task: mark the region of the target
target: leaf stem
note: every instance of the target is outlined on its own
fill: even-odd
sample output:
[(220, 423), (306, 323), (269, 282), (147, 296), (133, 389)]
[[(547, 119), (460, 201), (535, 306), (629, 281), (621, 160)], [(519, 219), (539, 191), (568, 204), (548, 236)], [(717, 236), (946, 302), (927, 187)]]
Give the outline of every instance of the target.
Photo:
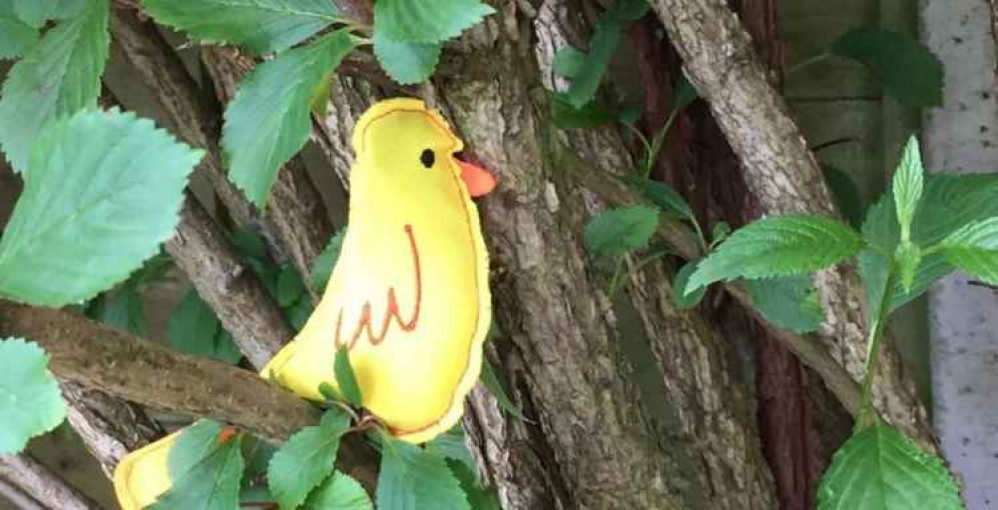
[(888, 267), (888, 275), (878, 311), (878, 315), (871, 324), (869, 336), (866, 370), (862, 387), (862, 397), (861, 404), (855, 427), (858, 430), (868, 425), (867, 420), (868, 414), (872, 412), (872, 389), (876, 366), (878, 362), (883, 334), (889, 314), (890, 306), (894, 293), (895, 269), (896, 265), (892, 260)]
[(790, 67), (785, 73), (785, 76), (789, 76), (797, 72), (814, 64), (824, 61), (833, 55), (829, 52), (825, 52), (811, 57)]
[(619, 289), (623, 274), (623, 270), (625, 263), (625, 256), (623, 255), (618, 257), (613, 276), (611, 280), (610, 291), (610, 296), (611, 298), (615, 297)]
[(645, 177), (649, 176), (657, 158), (665, 139), (666, 135), (678, 114), (679, 110), (678, 108), (673, 108), (662, 127), (656, 134), (653, 142), (647, 156), (645, 172)]

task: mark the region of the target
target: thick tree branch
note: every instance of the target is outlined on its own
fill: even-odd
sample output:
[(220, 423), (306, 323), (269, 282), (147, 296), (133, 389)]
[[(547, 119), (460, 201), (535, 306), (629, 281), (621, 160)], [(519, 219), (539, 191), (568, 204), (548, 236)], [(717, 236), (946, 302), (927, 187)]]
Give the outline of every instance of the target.
[(66, 481), (33, 458), (26, 454), (18, 455), (0, 455), (0, 477), (6, 480), (48, 508), (62, 510), (101, 510), (101, 506), (86, 495), (69, 485)]
[[(156, 344), (89, 320), (72, 312), (30, 307), (0, 300), (0, 336), (24, 337), (41, 345), (50, 356), (50, 369), (64, 383), (69, 382), (100, 390), (110, 395), (152, 407), (185, 414), (197, 418), (209, 418), (236, 425), (264, 439), (282, 443), (301, 427), (318, 424), (319, 410), (251, 372), (225, 364), (176, 353)], [(357, 437), (349, 436), (344, 441), (338, 465), (371, 488), (376, 480), (376, 462), (370, 449)]]
[[(709, 103), (715, 118), (742, 163), (745, 179), (765, 215), (796, 212), (835, 215), (834, 207), (820, 170), (799, 129), (791, 118), (787, 104), (772, 86), (743, 26), (723, 0), (657, 0), (653, 5), (683, 61), (688, 76)], [(826, 317), (819, 337), (829, 352), (857, 382), (865, 372), (867, 323), (863, 311), (862, 287), (853, 267), (843, 266), (819, 273), (816, 280)], [(935, 448), (924, 405), (916, 397), (912, 381), (903, 374), (896, 352), (887, 347), (876, 369), (879, 377), (874, 392), (875, 405), (889, 422), (905, 431), (925, 447)]]

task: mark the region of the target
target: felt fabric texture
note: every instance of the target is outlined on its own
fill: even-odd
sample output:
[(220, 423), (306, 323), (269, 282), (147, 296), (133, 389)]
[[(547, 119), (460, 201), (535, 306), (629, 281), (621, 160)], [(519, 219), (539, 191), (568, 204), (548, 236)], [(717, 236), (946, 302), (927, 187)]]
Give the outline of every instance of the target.
[[(441, 116), (416, 99), (389, 99), (372, 106), (359, 120), (351, 141), (357, 156), (351, 175), (349, 224), (339, 259), (320, 302), (300, 334), (274, 357), (260, 373), (306, 399), (323, 400), (319, 387), (324, 383), (337, 387), (333, 361), (338, 347), (345, 344), (362, 393), (364, 408), (379, 418), (396, 438), (414, 443), (426, 442), (454, 426), (462, 416), (464, 400), (480, 376), (483, 345), (491, 323), (491, 301), (488, 279), (489, 263), (476, 205), (470, 199), (492, 191), (496, 181), (488, 172), (454, 157), (464, 146)], [(125, 510), (137, 510), (152, 503), (171, 486), (167, 461), (177, 433), (126, 456), (116, 469), (114, 482), (119, 501)]]

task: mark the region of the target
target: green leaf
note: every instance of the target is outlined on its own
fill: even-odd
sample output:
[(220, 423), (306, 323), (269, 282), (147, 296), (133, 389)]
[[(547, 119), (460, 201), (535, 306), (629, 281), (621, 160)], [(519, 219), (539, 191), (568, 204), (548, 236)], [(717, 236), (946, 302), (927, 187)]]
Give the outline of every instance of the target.
[(363, 487), (355, 480), (342, 472), (336, 471), (321, 484), (321, 485), (310, 494), (302, 509), (307, 510), (373, 510), (373, 504)]
[(622, 255), (626, 253), (646, 246), (659, 224), (659, 212), (652, 208), (638, 205), (618, 208), (608, 209), (597, 214), (587, 225), (584, 232), (585, 243), (591, 254), (598, 257)]
[(230, 363), (238, 361), (242, 356), (235, 346), (231, 337), (222, 330), (221, 325), (214, 312), (202, 299), (195, 290), (191, 289), (176, 306), (170, 316), (167, 326), (167, 338), (172, 348), (177, 351), (198, 356), (211, 358)]
[(858, 228), (862, 225), (864, 216), (867, 206), (857, 186), (848, 173), (831, 165), (822, 163), (821, 167), (825, 181), (839, 209), (852, 226)]
[(673, 281), (673, 291), (672, 295), (674, 304), (680, 309), (689, 309), (697, 306), (703, 298), (706, 292), (706, 287), (702, 287), (688, 294), (687, 293), (689, 278), (697, 268), (697, 261), (686, 262), (677, 272)]
[(567, 78), (575, 78), (582, 72), (585, 66), (587, 55), (583, 52), (569, 47), (560, 50), (555, 53), (552, 65), (554, 72), (560, 76)]
[(374, 52), (381, 66), (390, 77), (401, 85), (410, 85), (425, 82), (433, 73), (438, 63), (442, 47), (440, 43), (397, 42), (389, 38), (381, 31), (376, 29), (373, 38)]
[(911, 137), (905, 148), (899, 166), (894, 175), (892, 188), (895, 201), (895, 207), (900, 229), (900, 233), (902, 244), (910, 240), (910, 227), (923, 192), (923, 170), (918, 143), (916, 137)]
[(274, 455), (269, 465), (268, 476), (270, 490), (283, 510), (294, 509), (303, 503), (310, 492), (331, 474), (342, 436), (350, 425), (350, 417), (339, 408), (332, 408), (323, 415), (320, 425), (304, 428), (292, 436)]
[(818, 297), (807, 275), (797, 275), (788, 277), (746, 280), (746, 287), (752, 302), (766, 320), (780, 327), (796, 333), (807, 333), (817, 331), (824, 319), (823, 312), (818, 302)]
[(337, 21), (342, 20), (341, 13), (331, 0), (143, 0), (142, 4), (145, 11), (160, 23), (188, 33), (200, 41), (210, 43), (230, 43), (241, 44), (254, 53), (278, 52), (287, 49), (319, 32)]
[(700, 262), (687, 287), (688, 293), (717, 281), (739, 278), (752, 279), (808, 273), (829, 267), (859, 252), (863, 245), (863, 238), (849, 227), (833, 219), (815, 215), (794, 214), (773, 216), (756, 221), (734, 232), (712, 253)]
[(242, 256), (262, 262), (269, 262), (269, 258), (266, 243), (260, 235), (247, 228), (241, 228), (234, 233), (230, 239), (232, 243)]
[(494, 369), (490, 363), (483, 358), (483, 360), (480, 377), (481, 382), (486, 389), (496, 400), (500, 408), (504, 411), (522, 420), (528, 421), (520, 408), (512, 402), (506, 391), (496, 375)]
[(329, 71), (321, 78), (319, 83), (313, 90), (309, 102), (311, 112), (318, 118), (322, 119), (326, 117), (331, 95), (331, 88), (333, 77), (332, 71)]
[(897, 99), (901, 105), (909, 107), (930, 107), (942, 105), (943, 73), (942, 64), (934, 54), (911, 37), (873, 27), (864, 27), (849, 31), (832, 43), (830, 50), (832, 54), (858, 61), (868, 67), (884, 85), (885, 92)]
[(345, 345), (340, 347), (337, 351), (334, 362), (334, 372), (339, 392), (346, 400), (350, 404), (355, 407), (362, 407), (363, 403), (362, 393), (349, 359), (349, 351)]
[(895, 254), (895, 260), (903, 289), (906, 293), (910, 292), (914, 284), (918, 267), (921, 261), (922, 255), (919, 246), (910, 242), (904, 242), (899, 245)]
[(591, 101), (578, 108), (569, 103), (565, 95), (561, 93), (552, 93), (551, 104), (551, 113), (552, 123), (557, 127), (563, 129), (590, 129), (615, 122), (618, 118), (613, 112)]
[(110, 326), (128, 331), (140, 337), (147, 337), (147, 330), (145, 322), (143, 303), (141, 297), (134, 286), (126, 284), (117, 291), (105, 293), (97, 304), (93, 318)]
[(140, 119), (131, 114), (112, 110), (82, 112), (50, 126), (35, 145), (23, 191), (0, 243), (0, 295), (39, 306), (60, 306), (85, 300), (121, 281), (159, 251), (159, 245), (171, 236), (177, 223), (188, 176), (203, 154), (180, 143), (164, 131), (157, 130), (151, 121)]
[[(922, 257), (912, 279), (910, 290), (906, 291), (901, 281), (896, 281), (893, 290), (893, 296), (889, 312), (892, 312), (923, 294), (934, 282), (952, 272), (955, 268), (939, 253), (934, 253)], [(882, 300), (890, 259), (870, 249), (866, 249), (861, 252), (858, 258), (861, 278), (866, 293), (868, 314), (875, 317), (879, 312), (879, 307)]]
[(169, 464), (172, 487), (151, 506), (149, 510), (171, 510), (175, 509), (196, 510), (230, 510), (238, 508), (239, 500), (240, 481), (244, 470), (244, 461), (241, 450), (242, 437), (238, 435), (220, 443), (221, 425), (208, 421), (202, 421), (184, 429), (170, 453)]
[(878, 424), (853, 435), (835, 454), (831, 465), (822, 477), (817, 497), (817, 510), (907, 510), (919, 508), (938, 510), (963, 510), (963, 506), (956, 483), (940, 459), (921, 450), (911, 441), (893, 428)]
[(467, 498), (469, 505), (472, 510), (503, 510), (498, 495), (494, 489), (483, 487), (480, 482), (477, 475), (477, 468), (461, 463), (448, 460), (447, 464), (459, 482)]
[(307, 294), (302, 294), (302, 296), (291, 306), (282, 310), (286, 319), (297, 332), (302, 330), (315, 309), (310, 296)]
[(992, 285), (998, 285), (998, 216), (971, 223), (958, 230), (943, 240), (940, 246), (944, 257), (951, 263), (962, 270)]
[(25, 23), (34, 27), (41, 27), (47, 19), (51, 19), (55, 17), (54, 13), (59, 6), (59, 0), (12, 0), (13, 5), (13, 9), (18, 17)]
[(381, 463), (376, 495), (378, 510), (417, 510), (431, 508), (435, 510), (471, 510), (468, 502), (459, 482), (448, 467), (444, 459), (438, 455), (413, 445), (385, 436), (383, 443)]
[(691, 221), (695, 221), (695, 216), (692, 210), (683, 197), (672, 187), (665, 183), (649, 179), (635, 175), (630, 174), (621, 178), (624, 182), (638, 190), (649, 200), (666, 212), (677, 214)]
[(458, 36), (462, 32), (478, 23), (486, 16), (495, 12), (493, 8), (476, 0), (435, 0), (431, 2), (416, 2), (409, 0), (378, 0), (374, 6), (375, 31), (381, 31), (385, 37), (398, 42), (433, 43), (440, 43)]
[(49, 356), (37, 345), (17, 338), (7, 338), (0, 341), (0, 434), (0, 454), (17, 453), (24, 449), (29, 439), (53, 429), (64, 420), (66, 412), (57, 381), (48, 369)]
[(672, 100), (671, 112), (677, 112), (687, 107), (700, 97), (699, 91), (696, 88), (688, 79), (684, 73), (680, 79), (674, 93)]
[(20, 20), (15, 14), (11, 4), (4, 2), (0, 2), (0, 60), (19, 57), (29, 50), (39, 39), (38, 30)]
[(467, 446), (464, 432), (462, 424), (458, 423), (448, 431), (438, 436), (426, 444), (426, 450), (436, 454), (446, 459), (451, 459), (460, 462), (473, 472), (477, 472), (477, 466), (473, 457)]
[(578, 109), (593, 99), (605, 73), (607, 67), (619, 43), (621, 34), (626, 25), (643, 17), (650, 7), (646, 0), (615, 0), (614, 4), (603, 14), (596, 24), (588, 53), (579, 73), (575, 77), (567, 94), (568, 102)]
[(277, 300), (280, 307), (288, 307), (296, 303), (304, 292), (305, 288), (300, 275), (293, 265), (288, 264), (279, 272), (277, 283)]
[(724, 241), (731, 233), (731, 227), (727, 222), (719, 221), (713, 226), (711, 234), (711, 249), (718, 244)]
[(313, 91), (327, 72), (339, 65), (341, 61), (360, 41), (345, 29), (332, 33), (306, 46), (283, 52), (273, 59), (260, 64), (243, 80), (233, 100), (226, 109), (222, 145), (229, 163), (229, 177), (256, 206), (263, 208), (280, 167), (304, 146), (311, 131), (310, 99)]
[(108, 6), (106, 0), (87, 0), (85, 9), (80, 15), (62, 23), (47, 32), (10, 71), (0, 97), (0, 146), (16, 172), (25, 171), (31, 149), (39, 138), (43, 128), (54, 119), (70, 115), (82, 109), (95, 107), (100, 90), (100, 80), (108, 54)]
[(321, 291), (325, 289), (332, 274), (334, 268), (338, 260), (346, 230), (345, 227), (333, 236), (321, 254), (314, 260), (312, 270), (312, 282), (313, 288)]

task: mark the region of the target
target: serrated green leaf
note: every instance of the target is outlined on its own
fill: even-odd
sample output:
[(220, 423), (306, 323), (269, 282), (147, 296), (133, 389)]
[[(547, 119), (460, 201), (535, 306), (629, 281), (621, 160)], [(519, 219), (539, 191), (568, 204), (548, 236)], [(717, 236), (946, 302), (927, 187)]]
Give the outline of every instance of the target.
[(350, 425), (350, 417), (339, 408), (332, 408), (323, 415), (320, 425), (304, 428), (292, 436), (273, 456), (268, 469), (268, 478), (270, 490), (283, 510), (294, 509), (302, 504), (310, 492), (327, 478), (333, 470), (341, 438)]
[(753, 279), (809, 273), (829, 267), (859, 252), (863, 245), (863, 238), (856, 232), (842, 223), (826, 217), (814, 215), (792, 214), (768, 217), (754, 222), (734, 232), (717, 249), (700, 262), (687, 287), (688, 293), (717, 281), (739, 278)]
[(484, 487), (478, 477), (476, 468), (465, 464), (448, 459), (447, 464), (459, 482), (465, 494), (471, 510), (503, 510), (497, 493), (493, 488)]
[(355, 407), (362, 407), (363, 403), (362, 393), (349, 359), (349, 351), (346, 346), (341, 346), (337, 351), (334, 362), (334, 372), (339, 393), (345, 398), (348, 403)]
[(458, 423), (448, 431), (438, 436), (431, 441), (427, 443), (425, 447), (427, 451), (434, 453), (446, 459), (451, 459), (459, 462), (465, 465), (472, 473), (477, 473), (477, 467), (474, 459), (466, 443), (466, 439), (462, 424)]
[(724, 241), (731, 233), (731, 226), (726, 222), (720, 221), (715, 223), (712, 229), (711, 236), (711, 248)]
[(580, 108), (594, 98), (611, 59), (617, 48), (622, 32), (628, 23), (638, 20), (651, 8), (646, 0), (615, 0), (614, 4), (600, 17), (596, 24), (588, 52), (580, 71), (575, 77), (567, 94), (568, 102), (575, 107)]
[(242, 436), (237, 435), (223, 442), (219, 442), (220, 424), (206, 421), (201, 421), (184, 430), (171, 450), (169, 463), (172, 487), (148, 508), (152, 510), (231, 510), (239, 507), (240, 482), (244, 469), (244, 462), (241, 449)]
[(342, 472), (336, 471), (329, 477), (316, 489), (312, 492), (303, 506), (302, 510), (373, 510), (373, 504), (364, 488), (355, 480)]
[(561, 93), (552, 93), (551, 102), (551, 115), (552, 123), (557, 127), (563, 129), (590, 129), (615, 122), (618, 118), (613, 112), (593, 102), (587, 103), (578, 108), (569, 103), (565, 95)]
[(300, 275), (293, 265), (288, 264), (279, 272), (277, 283), (277, 300), (280, 307), (288, 307), (296, 303), (305, 291), (305, 288)]
[(387, 37), (384, 32), (376, 28), (373, 37), (373, 47), (375, 55), (381, 66), (390, 77), (401, 85), (410, 85), (424, 82), (432, 75), (438, 63), (442, 47), (440, 43), (399, 42)]
[(342, 14), (330, 0), (143, 0), (142, 4), (145, 11), (159, 23), (188, 33), (194, 38), (207, 43), (230, 43), (241, 44), (254, 53), (278, 52), (287, 49), (319, 32), (342, 18)]
[(381, 465), (377, 486), (376, 498), (378, 510), (418, 510), (430, 508), (437, 510), (471, 510), (468, 502), (459, 482), (448, 467), (444, 459), (438, 455), (413, 445), (386, 436), (383, 442)]
[(167, 327), (167, 339), (174, 350), (192, 355), (211, 358), (221, 361), (232, 363), (239, 360), (241, 356), (230, 336), (224, 334), (220, 323), (213, 310), (201, 298), (193, 288), (184, 296), (171, 313)]
[(515, 404), (511, 400), (502, 384), (496, 375), (494, 368), (484, 357), (480, 374), (480, 381), (489, 393), (496, 399), (497, 403), (502, 410), (526, 422), (526, 418), (521, 409)]
[(858, 228), (862, 225), (867, 206), (857, 186), (848, 173), (831, 165), (822, 163), (821, 167), (825, 181), (839, 209), (852, 226)]
[(915, 280), (918, 267), (921, 261), (922, 255), (919, 246), (909, 242), (903, 242), (897, 249), (894, 256), (903, 290), (907, 293), (911, 292)]
[(894, 97), (901, 105), (909, 107), (929, 107), (942, 105), (943, 71), (942, 64), (936, 56), (913, 38), (893, 32), (872, 27), (864, 27), (849, 31), (832, 43), (830, 50), (833, 54), (856, 60), (867, 66), (883, 84), (886, 93)]
[(126, 284), (116, 291), (105, 293), (98, 302), (92, 318), (113, 327), (128, 331), (140, 337), (147, 337), (147, 331), (144, 314), (144, 307), (141, 297), (134, 286)]
[(993, 217), (988, 219), (974, 222), (963, 227), (944, 239), (940, 245), (943, 256), (951, 263), (962, 270), (992, 285), (998, 285), (998, 217)]
[(900, 228), (900, 237), (903, 244), (910, 240), (910, 227), (923, 192), (923, 170), (918, 143), (916, 137), (911, 137), (905, 148), (899, 165), (894, 175), (892, 188), (895, 204), (896, 213)]
[(553, 71), (558, 75), (567, 78), (575, 78), (580, 74), (585, 66), (587, 54), (569, 46), (560, 50), (555, 53), (552, 64)]
[(431, 43), (440, 43), (458, 36), (462, 32), (478, 23), (486, 16), (496, 12), (493, 8), (476, 0), (435, 0), (431, 2), (416, 2), (409, 0), (378, 0), (374, 6), (375, 31), (381, 31), (385, 37), (397, 42)]
[(41, 27), (45, 21), (56, 17), (55, 12), (59, 5), (59, 0), (12, 0), (14, 13), (25, 23), (34, 27)]
[(314, 260), (312, 270), (312, 284), (314, 289), (321, 291), (325, 289), (332, 274), (334, 268), (338, 260), (346, 230), (342, 229), (333, 236), (321, 254)]
[(285, 317), (289, 324), (297, 331), (301, 331), (316, 308), (308, 294), (302, 294), (300, 298), (292, 305), (282, 310)]
[(326, 73), (338, 66), (340, 62), (360, 41), (347, 30), (343, 29), (332, 33), (306, 46), (281, 53), (276, 58), (260, 64), (243, 80), (234, 98), (225, 111), (222, 145), (229, 163), (229, 177), (256, 206), (263, 208), (280, 167), (304, 146), (311, 131), (311, 118), (309, 102), (312, 92)]
[(688, 294), (687, 289), (689, 281), (689, 277), (695, 272), (697, 265), (696, 261), (686, 262), (677, 272), (673, 281), (673, 290), (672, 295), (674, 304), (680, 309), (689, 309), (698, 305), (703, 298), (706, 292), (706, 287), (702, 287)]
[[(264, 440), (252, 436), (248, 436), (244, 439), (243, 446), (243, 453), (246, 464), (244, 472), (243, 485), (245, 489), (248, 486), (256, 483), (259, 477), (266, 475), (269, 464), (278, 447)], [(245, 499), (245, 491), (241, 498)], [(269, 488), (267, 491), (269, 497)]]
[(171, 236), (177, 223), (188, 176), (203, 154), (182, 144), (147, 120), (113, 110), (109, 112), (87, 111), (51, 125), (35, 144), (24, 189), (0, 242), (0, 295), (39, 306), (60, 306), (85, 300), (121, 281), (159, 251), (159, 245)]
[(635, 175), (630, 174), (621, 178), (624, 182), (638, 190), (649, 200), (666, 212), (677, 214), (691, 221), (695, 221), (695, 217), (693, 211), (679, 192), (667, 184), (662, 182), (656, 181)]
[(597, 257), (604, 257), (620, 255), (645, 247), (659, 225), (659, 212), (652, 208), (638, 205), (604, 210), (597, 214), (587, 225), (584, 232), (585, 243), (591, 254)]
[(817, 510), (909, 510), (913, 509), (962, 510), (963, 506), (956, 483), (940, 459), (921, 450), (911, 441), (893, 428), (878, 424), (855, 434), (836, 452), (831, 465), (822, 477), (817, 497)]
[(788, 277), (746, 280), (746, 288), (752, 302), (766, 320), (780, 327), (796, 333), (816, 332), (825, 318), (810, 280), (806, 274)]
[(30, 153), (45, 126), (55, 119), (70, 115), (82, 109), (95, 107), (100, 88), (100, 79), (107, 59), (109, 39), (107, 31), (108, 7), (106, 0), (87, 0), (85, 10), (79, 15), (60, 24), (46, 33), (10, 71), (0, 96), (0, 146), (16, 172), (25, 171)]
[(37, 345), (18, 338), (0, 339), (0, 425), (0, 454), (20, 453), (31, 438), (54, 429), (64, 420), (66, 412), (57, 381), (48, 369), (49, 356)]
[(0, 2), (0, 60), (18, 57), (27, 52), (39, 39), (38, 30), (27, 24), (17, 17), (11, 4), (4, 2)]

